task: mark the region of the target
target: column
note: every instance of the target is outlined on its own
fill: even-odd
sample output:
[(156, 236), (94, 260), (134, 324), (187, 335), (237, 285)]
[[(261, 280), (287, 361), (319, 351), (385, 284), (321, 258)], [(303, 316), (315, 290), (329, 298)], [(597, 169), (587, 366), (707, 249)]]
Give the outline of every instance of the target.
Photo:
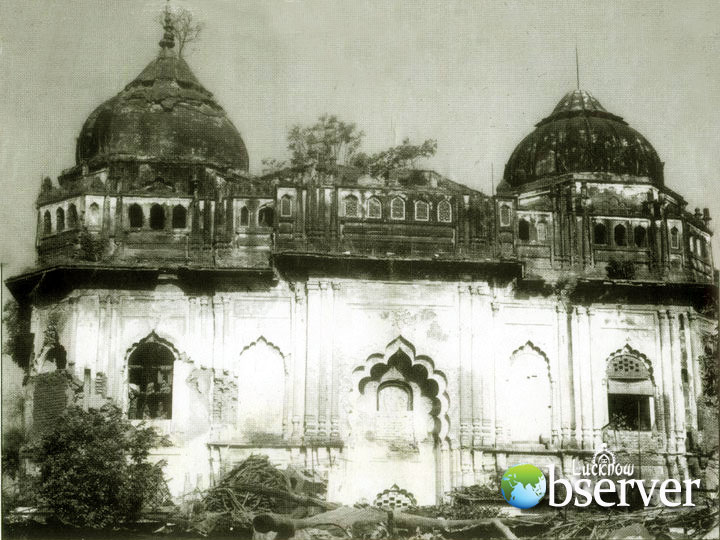
[(228, 296), (224, 295), (221, 297), (222, 309), (222, 329), (221, 346), (223, 358), (223, 364), (227, 370), (232, 372), (234, 367), (233, 358), (230, 356), (232, 352), (229, 345), (230, 341), (230, 327), (231, 323), (230, 316), (232, 304), (231, 300)]
[(295, 294), (293, 305), (293, 316), (292, 325), (294, 350), (293, 357), (294, 369), (292, 435), (293, 440), (298, 441), (302, 440), (304, 434), (303, 429), (303, 420), (305, 412), (305, 378), (307, 330), (306, 295), (305, 287), (300, 283), (294, 283)]
[(688, 347), (688, 363), (693, 375), (695, 382), (695, 398), (699, 397), (703, 391), (703, 384), (701, 371), (699, 357), (705, 353), (701, 336), (700, 321), (698, 315), (691, 310), (688, 314), (688, 324), (689, 340), (687, 341)]
[(331, 367), (329, 363), (329, 332), (330, 324), (329, 316), (330, 310), (328, 309), (330, 290), (328, 281), (319, 281), (319, 306), (320, 312), (317, 317), (311, 320), (319, 322), (320, 328), (324, 331), (317, 331), (311, 328), (313, 338), (310, 342), (310, 348), (320, 350), (317, 358), (318, 368), (318, 431), (317, 435), (319, 440), (326, 440), (329, 434), (329, 420), (328, 416), (329, 394), (329, 379), (331, 375)]
[(575, 438), (581, 446), (585, 441), (584, 435), (587, 424), (584, 412), (583, 403), (585, 396), (583, 396), (582, 379), (581, 370), (582, 372), (582, 344), (583, 342), (580, 329), (580, 307), (575, 307), (572, 314), (572, 319), (570, 325), (570, 338), (572, 361), (572, 379), (573, 399), (575, 407)]
[(674, 408), (672, 402), (673, 396), (672, 369), (670, 331), (667, 311), (658, 311), (658, 315), (660, 330), (660, 339), (661, 359), (663, 382), (662, 386), (663, 392), (663, 412), (665, 419), (665, 431), (667, 438), (667, 448), (669, 453), (676, 453), (676, 447), (674, 434), (676, 426)]
[(210, 328), (212, 329), (212, 347), (214, 359), (214, 365), (219, 366), (223, 371), (227, 371), (228, 367), (225, 362), (223, 347), (223, 315), (222, 296), (213, 296), (212, 299), (211, 324)]
[[(481, 304), (480, 296), (482, 292), (482, 288), (478, 286), (471, 289), (471, 359), (470, 366), (471, 370), (472, 416), (472, 445), (476, 447), (486, 444), (491, 444), (492, 422), (483, 401), (488, 400), (486, 394), (492, 380), (487, 372), (490, 368), (493, 359), (487, 348), (488, 334), (483, 335), (482, 331), (488, 332), (491, 324), (491, 315), (489, 307)], [(488, 402), (487, 408), (491, 407)]]
[[(498, 403), (498, 395), (499, 397), (497, 377), (503, 373), (498, 368), (500, 361), (498, 358), (498, 334), (502, 325), (500, 309), (500, 304), (494, 301), (490, 305), (492, 313), (492, 323), (491, 327), (492, 335), (491, 340), (492, 360), (489, 364), (493, 366), (488, 375), (492, 385), (491, 392), (489, 392), (492, 415), (489, 417), (494, 420), (495, 427), (494, 440), (495, 445), (505, 442), (504, 427), (502, 419), (498, 417), (498, 411), (501, 410), (502, 404)], [(484, 409), (485, 419), (487, 416)]]
[(96, 359), (93, 371), (93, 376), (100, 372), (107, 374), (108, 370), (108, 357), (109, 351), (108, 347), (110, 328), (108, 314), (110, 307), (110, 295), (99, 296), (99, 307), (97, 352)]
[(471, 357), (472, 353), (471, 316), (471, 297), (470, 286), (461, 283), (458, 287), (458, 306), (459, 346), (460, 365), (458, 372), (459, 405), (460, 419), (460, 444), (462, 448), (469, 447), (472, 441), (472, 402)]
[(304, 432), (306, 441), (314, 439), (318, 436), (318, 397), (319, 385), (320, 349), (322, 337), (322, 305), (319, 281), (309, 280), (306, 285), (307, 293), (307, 311), (306, 358), (305, 369), (306, 373), (305, 386), (305, 415), (304, 420), (305, 428)]
[(572, 423), (573, 396), (570, 378), (572, 372), (572, 368), (568, 352), (568, 313), (565, 305), (559, 302), (556, 306), (557, 344), (557, 357), (558, 361), (557, 382), (559, 388), (561, 444), (564, 449), (569, 445), (573, 435), (571, 431)]
[(472, 485), (474, 481), (472, 452), (471, 448), (472, 442), (472, 381), (471, 377), (472, 365), (471, 303), (472, 299), (471, 286), (462, 283), (458, 288), (458, 324), (459, 346), (459, 368), (458, 372), (459, 408), (460, 423), (459, 444), (454, 446), (454, 452), (458, 455), (459, 463), (455, 464), (460, 478), (456, 478), (456, 484)]
[(604, 399), (605, 389), (601, 388), (601, 381), (604, 377), (596, 372), (596, 360), (593, 353), (594, 349), (592, 339), (594, 314), (589, 307), (585, 309), (586, 317), (588, 345), (587, 361), (587, 369), (591, 391), (591, 412), (593, 448), (599, 448), (602, 444), (602, 437), (601, 428), (604, 423), (602, 420), (602, 413), (604, 405)]
[(674, 434), (678, 453), (684, 454), (685, 450), (686, 428), (685, 416), (684, 395), (682, 387), (681, 360), (682, 356), (681, 350), (679, 320), (678, 314), (668, 310), (668, 319), (670, 335), (671, 353), (671, 368), (674, 412), (675, 416), (675, 427)]
[(587, 334), (587, 313), (584, 308), (576, 307), (573, 322), (573, 346), (572, 350), (573, 358), (573, 374), (575, 386), (575, 397), (576, 409), (579, 413), (580, 422), (576, 422), (576, 429), (583, 448), (591, 450), (593, 445), (592, 436), (592, 413), (591, 394), (592, 390), (588, 372), (587, 353), (589, 338)]
[[(335, 345), (334, 341), (335, 331), (332, 327), (330, 333), (331, 358), (330, 356), (332, 374), (330, 408), (330, 438), (337, 441), (340, 437), (339, 421), (340, 423), (339, 412), (340, 374), (340, 369), (334, 356)], [(338, 297), (341, 289), (340, 283), (336, 282), (332, 282), (331, 308), (330, 319), (333, 325), (336, 318)]]
[(698, 371), (696, 367), (698, 363), (695, 358), (696, 353), (695, 344), (692, 338), (691, 323), (692, 312), (688, 312), (684, 314), (685, 319), (683, 331), (686, 351), (686, 368), (688, 372), (689, 382), (689, 405), (691, 413), (691, 424), (694, 429), (698, 428), (697, 419), (697, 404), (696, 397), (698, 394), (698, 388), (701, 384)]

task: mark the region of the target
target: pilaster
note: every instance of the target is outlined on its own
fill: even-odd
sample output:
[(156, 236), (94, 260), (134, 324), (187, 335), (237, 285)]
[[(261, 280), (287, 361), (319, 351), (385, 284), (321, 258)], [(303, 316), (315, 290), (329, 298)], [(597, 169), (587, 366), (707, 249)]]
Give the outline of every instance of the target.
[(683, 454), (685, 453), (686, 426), (685, 417), (684, 394), (682, 387), (681, 360), (680, 333), (678, 314), (668, 310), (668, 320), (670, 335), (671, 353), (671, 357), (673, 400), (675, 419), (675, 426), (674, 435), (676, 440), (677, 452)]
[(667, 448), (669, 453), (675, 453), (677, 449), (675, 438), (676, 421), (675, 420), (675, 411), (672, 402), (673, 396), (672, 357), (670, 337), (670, 330), (668, 318), (668, 312), (661, 310), (658, 315), (660, 330), (660, 341), (663, 387), (663, 412), (665, 419), (665, 431), (667, 439)]
[(293, 318), (292, 325), (294, 348), (294, 369), (292, 435), (293, 440), (297, 442), (301, 441), (304, 435), (303, 421), (305, 412), (305, 397), (306, 391), (305, 384), (306, 366), (307, 318), (307, 299), (305, 287), (301, 283), (296, 283), (294, 288), (295, 292), (293, 307)]
[(460, 445), (464, 448), (469, 447), (472, 441), (472, 395), (471, 364), (472, 356), (471, 311), (471, 290), (467, 284), (460, 284), (458, 288), (458, 312), (460, 368), (458, 372), (459, 405), (460, 417)]

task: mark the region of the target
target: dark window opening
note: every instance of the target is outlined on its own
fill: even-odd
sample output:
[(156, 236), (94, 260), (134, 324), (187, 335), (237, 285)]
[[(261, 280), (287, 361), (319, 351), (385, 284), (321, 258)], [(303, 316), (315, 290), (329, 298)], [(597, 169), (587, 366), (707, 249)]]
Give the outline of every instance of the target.
[(55, 364), (57, 370), (61, 370), (66, 368), (67, 364), (67, 354), (65, 349), (62, 345), (56, 344), (48, 352), (46, 358), (51, 361)]
[(620, 246), (627, 246), (627, 235), (625, 226), (621, 225), (616, 225), (614, 229), (614, 235), (615, 245)]
[(62, 232), (65, 228), (65, 214), (63, 209), (61, 208), (57, 208), (56, 213), (56, 228), (57, 232)]
[(620, 394), (608, 394), (608, 402), (609, 422), (611, 427), (616, 430), (647, 431), (651, 430), (650, 403), (650, 397), (646, 395)]
[(405, 219), (405, 203), (403, 199), (396, 197), (391, 202), (390, 214), (391, 219)]
[(292, 199), (288, 196), (283, 196), (281, 200), (280, 211), (280, 215), (283, 217), (292, 217)]
[(593, 230), (594, 239), (594, 243), (600, 245), (607, 245), (607, 230), (605, 225), (601, 223), (596, 223)]
[(73, 229), (77, 228), (78, 224), (78, 216), (76, 207), (74, 204), (70, 204), (68, 211), (68, 215), (67, 224), (69, 229)]
[(173, 209), (172, 216), (172, 227), (177, 229), (186, 228), (187, 212), (184, 206), (180, 205), (176, 205)]
[(646, 230), (643, 226), (638, 226), (634, 228), (634, 239), (636, 247), (645, 247), (646, 243)]
[(131, 355), (129, 361), (129, 400), (128, 419), (172, 419), (172, 400), (173, 368), (174, 356), (168, 348), (158, 343), (143, 343)]
[(702, 257), (705, 258), (708, 256), (707, 246), (707, 242), (703, 239), (700, 239), (700, 248)]
[(240, 226), (248, 226), (249, 224), (249, 212), (247, 207), (243, 206), (240, 211)]
[(518, 223), (518, 236), (519, 240), (524, 241), (530, 241), (530, 225), (528, 221), (524, 219), (520, 219)]
[(43, 220), (43, 234), (46, 235), (50, 235), (52, 231), (52, 225), (51, 216), (49, 211), (45, 211), (44, 213)]
[(500, 222), (502, 226), (509, 226), (510, 224), (510, 210), (509, 206), (505, 205), (502, 205), (500, 211)]
[(150, 227), (155, 230), (160, 230), (164, 229), (165, 225), (165, 212), (163, 207), (158, 204), (153, 204), (150, 210)]
[(274, 223), (274, 212), (272, 208), (267, 206), (260, 209), (258, 213), (258, 226), (272, 227)]
[(670, 232), (671, 236), (671, 246), (674, 250), (679, 248), (679, 230), (675, 227), (673, 227)]
[(129, 208), (129, 221), (130, 227), (139, 228), (143, 226), (144, 217), (142, 208), (138, 204), (134, 203)]

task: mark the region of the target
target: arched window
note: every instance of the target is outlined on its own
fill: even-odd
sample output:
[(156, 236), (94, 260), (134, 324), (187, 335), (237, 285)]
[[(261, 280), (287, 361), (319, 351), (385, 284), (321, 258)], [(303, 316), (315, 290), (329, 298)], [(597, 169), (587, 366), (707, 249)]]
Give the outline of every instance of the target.
[(537, 223), (537, 238), (538, 242), (545, 242), (547, 239), (547, 226), (546, 222), (542, 221)]
[(180, 205), (176, 205), (173, 209), (172, 214), (172, 227), (175, 229), (181, 229), (186, 228), (187, 216), (187, 212), (184, 206)]
[(165, 212), (164, 207), (159, 204), (152, 204), (150, 211), (150, 227), (155, 230), (161, 230), (165, 228)]
[(58, 207), (56, 211), (56, 230), (58, 233), (61, 232), (65, 229), (65, 214), (63, 208)]
[(413, 392), (411, 386), (404, 381), (396, 380), (389, 380), (379, 384), (377, 392), (377, 402), (376, 407), (377, 411), (388, 413), (400, 413), (413, 410)]
[(593, 229), (593, 233), (594, 243), (600, 245), (607, 245), (607, 230), (606, 226), (602, 223), (596, 223)]
[(509, 226), (510, 224), (510, 207), (506, 204), (505, 204), (501, 206), (500, 211), (500, 222), (501, 226)]
[(424, 201), (415, 201), (415, 219), (421, 221), (429, 221), (429, 204)]
[(405, 203), (403, 199), (399, 197), (394, 197), (391, 202), (391, 219), (395, 219), (400, 220), (405, 219)]
[(345, 217), (350, 217), (354, 218), (359, 217), (359, 205), (357, 197), (351, 195), (344, 197), (344, 213)]
[(67, 225), (69, 229), (74, 229), (78, 227), (78, 217), (77, 210), (75, 204), (70, 204), (68, 210), (67, 221)]
[(452, 209), (451, 205), (449, 201), (441, 201), (438, 205), (437, 209), (438, 217), (438, 221), (441, 222), (448, 223), (452, 221)]
[(616, 246), (627, 246), (627, 236), (626, 229), (624, 225), (619, 224), (614, 227), (614, 240)]
[(86, 221), (88, 226), (93, 227), (100, 227), (100, 209), (98, 203), (91, 203), (88, 209)]
[(698, 251), (697, 246), (697, 237), (693, 236), (691, 238), (691, 251), (696, 254), (697, 254)]
[(128, 212), (129, 222), (130, 227), (139, 228), (143, 226), (144, 218), (143, 211), (140, 205), (136, 203), (130, 205)]
[(367, 203), (368, 212), (367, 214), (368, 218), (375, 219), (382, 219), (382, 204), (380, 200), (372, 196)]
[(646, 231), (645, 227), (641, 226), (636, 226), (634, 229), (634, 239), (636, 247), (646, 247)]
[(634, 355), (624, 353), (612, 357), (608, 362), (607, 369), (608, 391), (608, 407), (609, 423), (613, 429), (620, 430), (646, 431), (651, 429), (652, 419), (652, 397), (654, 393), (654, 385), (651, 378), (650, 373), (642, 360)]
[(248, 226), (249, 224), (249, 211), (247, 207), (243, 206), (240, 211), (240, 226)]
[(280, 213), (281, 217), (292, 217), (292, 200), (290, 196), (286, 195), (281, 198), (280, 205)]
[(526, 219), (522, 218), (518, 222), (518, 236), (519, 240), (524, 241), (530, 241), (530, 224)]
[(43, 218), (43, 234), (46, 235), (50, 235), (52, 232), (52, 222), (50, 212), (46, 210), (44, 213)]
[(174, 354), (165, 346), (156, 342), (147, 342), (139, 345), (129, 358), (129, 402), (128, 419), (172, 419), (172, 399)]
[(707, 244), (706, 240), (704, 238), (700, 238), (699, 243), (700, 241), (700, 248), (701, 256), (706, 259), (708, 255)]
[(264, 206), (259, 210), (258, 215), (258, 226), (271, 227), (274, 225), (274, 212), (273, 208), (268, 206)]
[(677, 227), (673, 227), (670, 232), (671, 243), (671, 247), (674, 249), (678, 249), (680, 244), (679, 237), (679, 231)]

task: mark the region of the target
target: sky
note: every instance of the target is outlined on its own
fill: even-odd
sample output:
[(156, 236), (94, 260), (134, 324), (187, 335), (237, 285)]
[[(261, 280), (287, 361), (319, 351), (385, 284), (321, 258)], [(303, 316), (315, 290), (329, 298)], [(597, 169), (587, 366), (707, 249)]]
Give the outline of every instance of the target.
[[(720, 1), (671, 2), (503, 1), (282, 1), (172, 0), (172, 5), (189, 9), (205, 26), (199, 40), (184, 55), (197, 77), (216, 97), (242, 135), (249, 152), (251, 172), (260, 172), (262, 158), (287, 158), (286, 132), (294, 124), (311, 124), (323, 113), (335, 114), (365, 131), (364, 151), (375, 152), (409, 137), (413, 142), (436, 138), (439, 150), (426, 165), (459, 182), (488, 192), (498, 183), (512, 150), (576, 83), (575, 48), (577, 44), (581, 87), (594, 95), (606, 109), (622, 117), (654, 145), (665, 164), (666, 184), (689, 200), (689, 208), (709, 206), (715, 219), (720, 221)], [(156, 19), (165, 1), (37, 0), (3, 0), (0, 6), (0, 183), (0, 258), (6, 278), (33, 264), (36, 227), (34, 203), (43, 176), (53, 177), (74, 164), (75, 140), (85, 119), (97, 105), (119, 92), (156, 56), (162, 31)], [(712, 246), (720, 254), (717, 237)]]

